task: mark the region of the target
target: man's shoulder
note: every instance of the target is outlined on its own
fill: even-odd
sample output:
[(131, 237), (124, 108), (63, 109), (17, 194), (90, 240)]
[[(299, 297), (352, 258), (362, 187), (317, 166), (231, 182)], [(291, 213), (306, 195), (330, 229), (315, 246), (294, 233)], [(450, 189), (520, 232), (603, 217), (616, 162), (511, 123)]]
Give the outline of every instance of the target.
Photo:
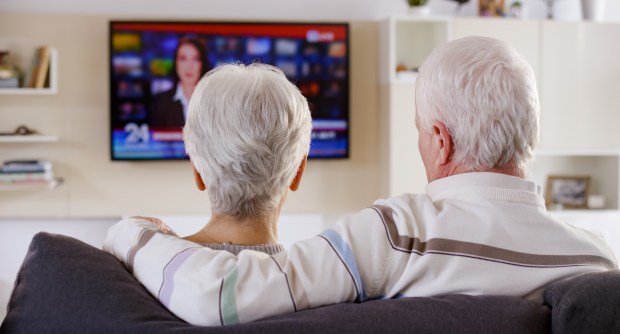
[(341, 221), (354, 224), (361, 228), (364, 222), (369, 223), (379, 222), (385, 224), (408, 225), (415, 225), (425, 222), (421, 217), (429, 214), (435, 212), (432, 201), (426, 194), (417, 194), (407, 193), (396, 196), (377, 200), (368, 207), (353, 214), (343, 217)]
[(417, 213), (433, 206), (432, 199), (426, 194), (421, 194), (405, 193), (403, 194), (383, 199), (376, 200), (370, 207), (371, 208), (395, 211), (397, 212), (408, 213), (406, 212), (417, 214)]

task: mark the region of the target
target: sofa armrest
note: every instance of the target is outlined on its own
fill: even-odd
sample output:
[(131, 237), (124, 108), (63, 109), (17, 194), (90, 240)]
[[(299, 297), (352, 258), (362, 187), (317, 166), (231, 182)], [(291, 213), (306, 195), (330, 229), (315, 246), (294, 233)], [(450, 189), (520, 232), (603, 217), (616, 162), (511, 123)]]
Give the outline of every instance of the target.
[(586, 273), (561, 280), (546, 287), (543, 295), (545, 304), (551, 309), (552, 317), (552, 333), (620, 333), (620, 270), (610, 270), (612, 271)]

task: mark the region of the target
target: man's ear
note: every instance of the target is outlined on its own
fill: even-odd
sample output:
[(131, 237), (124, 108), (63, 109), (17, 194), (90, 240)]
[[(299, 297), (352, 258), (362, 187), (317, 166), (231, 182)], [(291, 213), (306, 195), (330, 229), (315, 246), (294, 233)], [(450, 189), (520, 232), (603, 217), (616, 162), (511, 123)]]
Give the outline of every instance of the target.
[(307, 160), (307, 156), (305, 155), (302, 160), (297, 171), (297, 173), (289, 187), (290, 191), (296, 191), (299, 187), (303, 174), (304, 173)]
[(201, 176), (195, 167), (193, 163), (192, 164), (192, 168), (196, 185), (199, 190), (202, 191), (206, 190), (206, 187), (203, 180)]
[(453, 151), (453, 143), (452, 138), (447, 128), (444, 123), (437, 121), (432, 124), (432, 135), (433, 146), (435, 147), (439, 161), (438, 160), (439, 165), (443, 165), (449, 162), (451, 158)]

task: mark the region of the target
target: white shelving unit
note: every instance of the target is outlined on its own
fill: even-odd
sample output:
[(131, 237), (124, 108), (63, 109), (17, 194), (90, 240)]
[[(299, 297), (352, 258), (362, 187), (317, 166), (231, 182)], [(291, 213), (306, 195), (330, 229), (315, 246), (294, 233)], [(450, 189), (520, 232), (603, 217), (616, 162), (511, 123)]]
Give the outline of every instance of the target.
[[(48, 77), (49, 86), (44, 88), (31, 88), (27, 87), (15, 88), (4, 88), (0, 89), (0, 96), (39, 95), (55, 95), (58, 91), (58, 51), (54, 48), (50, 48), (50, 63), (48, 71), (49, 79)], [(33, 191), (49, 189), (54, 189), (60, 186), (64, 181), (61, 177), (56, 177), (51, 180), (38, 182), (14, 183), (0, 183), (0, 192), (25, 191)], [(0, 144), (42, 143), (53, 143), (59, 140), (59, 136), (49, 135), (2, 135), (0, 138)]]
[(0, 95), (53, 95), (57, 94), (58, 90), (58, 52), (56, 48), (50, 48), (50, 55), (49, 78), (49, 87), (41, 88), (31, 88), (27, 87), (13, 88), (0, 88)]
[(56, 136), (46, 135), (11, 135), (7, 136), (0, 136), (0, 143), (41, 143), (56, 142), (60, 139)]
[[(380, 76), (380, 142), (381, 196), (389, 196), (409, 192), (423, 193), (426, 185), (426, 177), (423, 164), (417, 150), (417, 131), (415, 127), (413, 91), (416, 77), (415, 69), (419, 68), (424, 60), (436, 46), (445, 43), (451, 38), (452, 19), (441, 17), (419, 17), (406, 15), (392, 16), (380, 24), (379, 72)], [(407, 71), (397, 73), (397, 67), (405, 67)]]
[(545, 188), (548, 175), (589, 175), (592, 181), (590, 194), (603, 195), (606, 201), (604, 209), (614, 212), (620, 210), (620, 149), (619, 132), (614, 129), (620, 122), (618, 107), (620, 83), (620, 66), (617, 60), (620, 50), (617, 44), (609, 43), (620, 31), (620, 24), (606, 24), (575, 22), (553, 22), (541, 20), (519, 20), (476, 18), (425, 18), (402, 15), (390, 17), (380, 24), (381, 44), (379, 57), (380, 77), (380, 148), (383, 164), (381, 168), (383, 196), (396, 195), (403, 192), (423, 192), (426, 181), (424, 168), (416, 148), (417, 136), (414, 120), (414, 93), (415, 75), (406, 74), (400, 78), (396, 67), (417, 68), (434, 48), (452, 39), (475, 35), (493, 37), (506, 41), (528, 60), (536, 74), (541, 105), (541, 141), (532, 170), (532, 179)]

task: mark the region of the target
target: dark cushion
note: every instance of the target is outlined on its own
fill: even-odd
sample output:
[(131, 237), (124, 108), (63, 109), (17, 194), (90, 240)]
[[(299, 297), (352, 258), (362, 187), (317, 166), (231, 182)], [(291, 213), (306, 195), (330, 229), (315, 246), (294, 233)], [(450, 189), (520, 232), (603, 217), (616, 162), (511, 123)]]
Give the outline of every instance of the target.
[(587, 273), (563, 279), (548, 286), (544, 292), (544, 302), (551, 308), (552, 316), (552, 333), (620, 333), (620, 270), (611, 270), (613, 271)]
[(33, 239), (16, 281), (6, 317), (0, 328), (0, 333), (247, 333), (293, 332), (298, 333), (374, 333), (381, 332), (400, 333), (423, 332), (460, 333), (547, 333), (550, 327), (549, 310), (544, 306), (529, 302), (519, 298), (502, 296), (476, 296), (454, 295), (431, 298), (410, 298), (371, 301), (360, 304), (339, 304), (278, 316), (248, 324), (225, 327), (194, 327), (180, 320), (169, 312), (140, 285), (119, 261), (109, 254), (70, 237), (39, 232)]

